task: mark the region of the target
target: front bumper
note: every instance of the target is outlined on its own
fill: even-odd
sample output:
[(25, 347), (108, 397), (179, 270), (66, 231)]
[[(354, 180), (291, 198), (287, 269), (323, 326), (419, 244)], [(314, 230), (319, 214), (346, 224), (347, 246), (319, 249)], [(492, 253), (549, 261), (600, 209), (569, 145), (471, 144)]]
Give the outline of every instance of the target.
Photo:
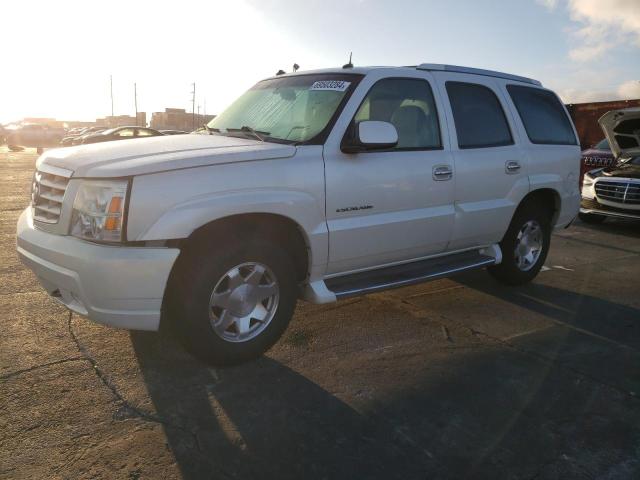
[(595, 198), (593, 199), (583, 197), (581, 202), (580, 213), (585, 214), (594, 214), (612, 217), (613, 218), (618, 218), (640, 220), (640, 210), (635, 210), (616, 208), (599, 203)]
[(57, 301), (71, 310), (99, 323), (120, 328), (143, 330), (158, 330), (164, 292), (171, 269), (179, 253), (179, 249), (97, 245), (70, 236), (54, 235), (34, 228), (31, 208), (27, 208), (20, 216), (17, 227), (17, 250), (21, 261), (35, 273), (43, 287)]

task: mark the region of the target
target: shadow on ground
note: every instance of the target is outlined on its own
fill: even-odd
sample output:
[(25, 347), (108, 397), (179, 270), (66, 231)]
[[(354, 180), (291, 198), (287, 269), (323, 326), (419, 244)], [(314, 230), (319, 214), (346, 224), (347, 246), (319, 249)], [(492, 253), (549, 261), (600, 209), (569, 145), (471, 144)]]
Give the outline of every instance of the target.
[[(485, 271), (477, 271), (455, 277), (456, 281), (468, 287), (523, 308), (533, 311), (557, 322), (583, 331), (640, 351), (640, 309), (616, 303), (605, 299), (579, 292), (535, 282), (519, 287), (507, 287), (495, 281), (489, 280)], [(577, 290), (584, 282), (576, 276), (574, 286)]]
[(583, 475), (614, 475), (610, 478), (625, 478), (640, 471), (636, 453), (640, 445), (640, 417), (637, 401), (604, 386), (574, 375), (512, 349), (495, 346), (428, 357), (422, 350), (402, 352), (403, 359), (379, 357), (351, 372), (350, 378), (335, 378), (336, 386), (354, 376), (370, 387), (365, 399), (341, 398), (279, 362), (267, 357), (241, 366), (215, 370), (194, 361), (174, 362), (170, 349), (175, 347), (153, 334), (134, 332), (131, 337), (149, 395), (159, 417), (163, 419), (168, 445), (185, 479), (215, 478), (406, 478), (531, 478), (535, 476), (565, 478)]

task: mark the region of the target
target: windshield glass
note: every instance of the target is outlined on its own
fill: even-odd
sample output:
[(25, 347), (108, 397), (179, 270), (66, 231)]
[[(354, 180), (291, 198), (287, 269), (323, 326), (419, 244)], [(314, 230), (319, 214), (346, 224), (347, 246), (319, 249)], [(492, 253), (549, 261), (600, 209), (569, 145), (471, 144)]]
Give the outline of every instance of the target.
[(239, 98), (227, 109), (208, 124), (209, 129), (222, 133), (242, 134), (256, 138), (250, 131), (258, 132), (261, 138), (267, 141), (282, 141), (288, 143), (300, 143), (310, 141), (321, 134), (339, 112), (361, 77), (353, 74), (317, 74), (315, 75), (301, 75), (264, 80), (258, 83)]
[(610, 150), (609, 144), (607, 138), (603, 139), (594, 146), (595, 149), (602, 150)]

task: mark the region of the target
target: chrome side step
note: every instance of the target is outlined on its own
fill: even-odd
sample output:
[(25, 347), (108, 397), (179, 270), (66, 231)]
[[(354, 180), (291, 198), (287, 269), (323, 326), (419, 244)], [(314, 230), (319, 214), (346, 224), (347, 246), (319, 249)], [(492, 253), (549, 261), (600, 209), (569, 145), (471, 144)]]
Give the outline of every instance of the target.
[(339, 299), (395, 288), (406, 286), (445, 277), (465, 271), (485, 267), (496, 263), (496, 258), (482, 254), (477, 251), (472, 251), (431, 259), (364, 272), (332, 278), (325, 281), (327, 287)]

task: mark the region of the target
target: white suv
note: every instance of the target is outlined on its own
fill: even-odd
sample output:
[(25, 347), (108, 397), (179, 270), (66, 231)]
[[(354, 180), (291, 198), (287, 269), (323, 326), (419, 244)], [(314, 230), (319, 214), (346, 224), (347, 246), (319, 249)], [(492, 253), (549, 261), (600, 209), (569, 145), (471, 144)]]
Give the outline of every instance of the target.
[(569, 115), (555, 94), (534, 80), (498, 72), (445, 65), (425, 64), (419, 66), (329, 69), (276, 76), (259, 82), (197, 134), (124, 141), (47, 151), (37, 162), (31, 206), (22, 213), (17, 228), (17, 251), (52, 296), (73, 311), (103, 324), (132, 329), (157, 330), (161, 323), (175, 326), (192, 352), (207, 361), (220, 364), (243, 361), (264, 353), (285, 331), (299, 297), (316, 304), (441, 277), (475, 268), (487, 267), (496, 278), (508, 284), (521, 284), (534, 278), (547, 258), (552, 228), (567, 227), (578, 213), (580, 198), (578, 186), (580, 151)]

